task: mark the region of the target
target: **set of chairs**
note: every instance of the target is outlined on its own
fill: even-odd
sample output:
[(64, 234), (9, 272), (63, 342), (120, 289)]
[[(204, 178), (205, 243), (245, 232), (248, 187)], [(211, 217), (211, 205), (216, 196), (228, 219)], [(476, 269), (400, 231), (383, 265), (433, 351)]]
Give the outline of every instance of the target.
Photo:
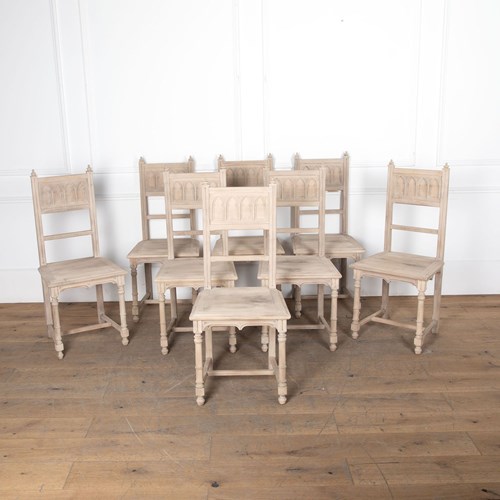
[[(279, 404), (286, 403), (286, 331), (294, 329), (319, 329), (328, 332), (330, 351), (337, 348), (337, 298), (346, 296), (347, 259), (352, 260), (354, 283), (352, 337), (357, 339), (361, 325), (371, 321), (409, 328), (415, 332), (415, 353), (421, 353), (424, 337), (429, 331), (438, 332), (449, 177), (448, 165), (441, 170), (397, 168), (390, 162), (388, 172), (385, 243), (383, 252), (363, 259), (364, 247), (348, 233), (348, 195), (349, 157), (347, 153), (339, 159), (305, 159), (295, 156), (293, 169), (275, 171), (271, 155), (261, 161), (227, 161), (219, 156), (217, 172), (195, 172), (193, 159), (180, 163), (147, 163), (142, 157), (139, 162), (142, 238), (128, 254), (132, 284), (132, 317), (138, 322), (143, 308), (148, 303), (158, 303), (161, 352), (167, 355), (172, 332), (194, 331), (195, 353), (195, 394), (198, 405), (205, 403), (205, 383), (208, 376), (271, 375), (277, 379)], [(83, 174), (39, 178), (33, 170), (31, 178), (47, 328), (59, 358), (64, 356), (63, 334), (58, 307), (60, 294), (65, 289), (96, 286), (98, 323), (63, 332), (67, 334), (110, 327), (119, 331), (124, 345), (128, 343), (129, 331), (127, 325), (124, 292), (126, 271), (99, 254), (94, 190), (91, 167)], [(214, 366), (213, 331), (221, 331), (228, 335), (229, 352), (237, 351), (236, 329), (259, 326), (262, 351), (267, 352), (267, 363), (263, 369), (222, 370)], [(417, 319), (415, 325), (394, 321), (389, 318), (389, 281), (402, 281), (415, 285), (418, 291)], [(51, 262), (47, 257), (46, 245), (51, 241), (76, 237), (90, 237), (92, 252), (90, 257)], [(436, 253), (431, 257), (393, 250), (393, 231), (411, 231), (436, 236)], [(296, 318), (302, 315), (301, 286), (317, 285), (317, 308), (314, 320), (294, 324), (281, 290), (281, 285), (291, 285), (293, 292), (293, 312)], [(432, 207), (439, 213), (436, 227), (395, 223), (395, 208), (398, 204)], [(366, 276), (382, 278), (382, 303), (379, 311), (360, 320), (361, 279)], [(89, 228), (55, 232), (45, 219), (51, 215), (76, 210), (88, 213)], [(117, 323), (105, 314), (102, 287), (109, 282), (118, 288), (120, 319)], [(182, 326), (178, 320), (177, 288), (192, 288), (191, 326)], [(239, 262), (257, 262), (259, 286), (236, 286)], [(428, 282), (435, 277), (432, 321), (426, 327), (423, 320), (425, 293)], [(144, 266), (145, 295), (139, 299), (138, 266)], [(154, 239), (152, 227), (156, 220), (166, 227), (165, 237)], [(336, 193), (337, 208), (327, 208), (328, 193)], [(325, 315), (325, 286), (330, 292), (330, 313)], [(165, 294), (170, 291), (170, 319), (167, 323)], [(337, 231), (326, 233), (334, 224), (325, 220), (332, 217), (338, 218)], [(159, 264), (159, 272), (153, 277), (152, 267)], [(288, 216), (278, 217), (285, 208)]]

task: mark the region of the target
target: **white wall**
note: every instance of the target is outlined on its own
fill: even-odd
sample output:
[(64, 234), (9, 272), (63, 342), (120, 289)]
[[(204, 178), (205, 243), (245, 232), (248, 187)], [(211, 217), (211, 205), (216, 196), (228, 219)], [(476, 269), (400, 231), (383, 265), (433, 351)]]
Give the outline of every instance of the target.
[[(82, 171), (89, 162), (94, 168), (102, 253), (128, 268), (127, 253), (140, 236), (137, 160), (142, 154), (149, 161), (180, 161), (192, 154), (199, 170), (213, 170), (218, 153), (229, 159), (263, 158), (269, 152), (274, 155), (277, 168), (290, 168), (292, 155), (298, 150), (303, 157), (339, 156), (346, 150), (351, 154), (351, 233), (365, 244), (368, 255), (382, 249), (385, 202), (386, 165), (392, 158), (397, 166), (437, 168), (450, 163), (451, 179), (444, 284), (444, 294), (500, 293), (500, 228), (495, 219), (500, 207), (500, 3), (496, 0), (264, 0), (0, 0), (0, 224), (3, 232), (0, 248), (0, 302), (42, 301), (29, 178), (32, 168), (41, 176)], [(366, 280), (364, 294), (379, 294), (380, 284)], [(92, 297), (87, 290), (64, 296), (73, 301)], [(394, 293), (412, 293), (411, 287), (394, 287)]]

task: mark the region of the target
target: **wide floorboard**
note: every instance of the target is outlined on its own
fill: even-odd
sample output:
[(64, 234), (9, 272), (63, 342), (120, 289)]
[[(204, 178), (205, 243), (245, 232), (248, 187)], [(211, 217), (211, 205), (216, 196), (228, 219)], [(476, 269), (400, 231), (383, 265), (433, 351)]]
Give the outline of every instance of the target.
[[(325, 332), (292, 330), (288, 335), (287, 350), (289, 400), (284, 406), (278, 405), (275, 379), (260, 377), (225, 377), (208, 379), (206, 405), (197, 407), (194, 392), (194, 345), (191, 333), (177, 333), (171, 341), (170, 354), (161, 355), (157, 306), (146, 306), (139, 324), (131, 324), (130, 345), (122, 346), (118, 333), (111, 329), (65, 337), (65, 359), (58, 360), (51, 340), (46, 337), (42, 304), (0, 304), (0, 499), (45, 497), (52, 499), (85, 498), (292, 499), (296, 498), (327, 499), (500, 499), (500, 296), (443, 297), (441, 332), (426, 339), (422, 355), (414, 355), (412, 332), (373, 323), (362, 328), (358, 341), (349, 337), (351, 301), (339, 300), (339, 350), (330, 353)], [(266, 358), (260, 349), (260, 333), (253, 328), (238, 333), (238, 350), (234, 355), (227, 350), (227, 334), (216, 332), (215, 357), (220, 367), (264, 367)], [(65, 326), (76, 326), (94, 319), (95, 305), (83, 303), (63, 304), (60, 309)], [(415, 297), (392, 298), (392, 317), (412, 322), (416, 311)], [(363, 315), (378, 308), (377, 298), (363, 299)], [(306, 301), (306, 315), (313, 315), (314, 303)], [(187, 323), (188, 306), (182, 305), (183, 323)], [(117, 304), (108, 304), (112, 314), (116, 314)]]

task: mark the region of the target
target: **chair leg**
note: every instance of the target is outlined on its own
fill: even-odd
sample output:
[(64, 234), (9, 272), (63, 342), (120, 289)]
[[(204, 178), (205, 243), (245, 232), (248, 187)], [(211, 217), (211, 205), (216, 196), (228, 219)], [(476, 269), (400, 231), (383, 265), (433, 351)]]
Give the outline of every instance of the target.
[(335, 280), (332, 284), (331, 291), (331, 299), (330, 322), (330, 351), (334, 352), (337, 348), (338, 337), (337, 334), (337, 315), (338, 313), (337, 308), (338, 296), (339, 280)]
[(120, 312), (120, 322), (121, 326), (120, 333), (123, 346), (128, 345), (129, 341), (128, 336), (129, 338), (129, 331), (127, 326), (126, 313), (125, 296), (125, 292), (124, 279), (118, 285), (119, 306)]
[(416, 333), (414, 342), (416, 354), (421, 354), (422, 350), (423, 338), (423, 331), (424, 309), (425, 298), (426, 282), (424, 281), (420, 281), (417, 283), (418, 293), (417, 318), (416, 323)]
[(157, 289), (158, 297), (159, 310), (160, 326), (160, 341), (161, 351), (164, 356), (169, 352), (168, 344), (167, 327), (166, 323), (165, 302), (165, 288), (163, 283), (158, 283)]
[(431, 332), (436, 334), (439, 332), (440, 310), (441, 305), (442, 285), (442, 271), (439, 272), (435, 274), (435, 280), (434, 293), (433, 306), (433, 310), (432, 321), (435, 322)]
[(130, 267), (132, 287), (132, 314), (134, 323), (139, 321), (139, 309), (138, 296), (137, 273), (137, 264), (131, 264)]
[(324, 285), (318, 283), (317, 288), (317, 321), (319, 322), (321, 317), (325, 318), (324, 317)]
[(390, 285), (388, 281), (384, 280), (382, 280), (382, 305), (381, 303), (382, 317), (388, 320), (389, 316), (389, 289)]
[(287, 399), (287, 392), (286, 369), (286, 338), (287, 336), (285, 331), (280, 331), (278, 334), (278, 351), (279, 355), (278, 374), (278, 400), (279, 404), (285, 404)]
[(98, 284), (97, 286), (96, 284), (96, 299), (97, 311), (98, 323), (102, 323), (106, 322), (105, 313), (104, 303), (103, 286), (102, 284)]
[(347, 258), (342, 258), (338, 260), (340, 261), (340, 263), (339, 268), (340, 266), (339, 272), (340, 272), (342, 277), (341, 277), (339, 285), (339, 291), (340, 293), (348, 295), (347, 284)]
[(294, 305), (294, 309), (295, 309), (294, 313), (296, 318), (300, 318), (301, 316), (302, 305), (301, 300), (301, 287), (298, 285), (293, 285)]
[(152, 268), (152, 264), (150, 263), (146, 263), (144, 264), (145, 276), (146, 298), (151, 299), (153, 298), (153, 285)]
[(62, 334), (60, 322), (59, 309), (58, 310), (59, 304), (58, 296), (52, 294), (50, 298), (52, 312), (52, 316), (54, 324), (54, 328), (53, 337), (55, 349), (57, 353), (59, 359), (63, 359), (64, 353), (64, 346), (62, 340)]
[(262, 326), (261, 333), (261, 350), (264, 352), (268, 352), (270, 342), (269, 340), (268, 327), (266, 326)]
[(53, 320), (51, 304), (50, 299), (50, 295), (46, 285), (42, 282), (43, 293), (44, 303), (45, 314), (47, 329), (47, 334), (49, 338), (53, 338), (54, 325)]
[(229, 327), (229, 350), (231, 353), (235, 353), (237, 349), (237, 344), (236, 329), (234, 326), (230, 326), (232, 327)]
[(360, 271), (356, 270), (354, 272), (354, 287), (353, 310), (353, 317), (351, 326), (352, 336), (353, 339), (357, 339), (359, 334), (360, 326), (360, 319), (361, 301), (360, 297), (361, 287), (361, 275)]
[(274, 328), (268, 327), (264, 327), (262, 328), (266, 328), (266, 332), (269, 332), (269, 338), (268, 336), (269, 341), (268, 358), (268, 368), (272, 370), (272, 366), (271, 361), (272, 359), (276, 360), (276, 329)]
[(194, 341), (195, 345), (195, 389), (196, 401), (199, 406), (202, 406), (205, 402), (204, 376), (203, 371), (203, 355), (202, 342), (203, 344), (202, 332), (197, 331), (197, 325), (195, 325)]

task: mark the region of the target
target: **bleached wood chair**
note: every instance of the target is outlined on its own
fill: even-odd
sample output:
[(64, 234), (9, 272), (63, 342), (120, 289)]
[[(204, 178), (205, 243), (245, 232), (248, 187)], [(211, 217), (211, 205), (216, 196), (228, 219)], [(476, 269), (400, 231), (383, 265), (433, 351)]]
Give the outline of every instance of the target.
[[(326, 181), (327, 203), (329, 198), (328, 193), (338, 193), (339, 202), (337, 208), (325, 208), (326, 217), (325, 224), (326, 228), (332, 227), (335, 218), (338, 222), (338, 233), (326, 232), (325, 239), (325, 256), (330, 259), (340, 261), (339, 269), (342, 274), (339, 297), (343, 298), (348, 295), (346, 283), (347, 279), (347, 260), (352, 259), (357, 262), (363, 255), (366, 249), (354, 238), (348, 234), (348, 228), (349, 172), (349, 156), (347, 152), (340, 158), (312, 159), (302, 159), (298, 153), (294, 156), (294, 170), (315, 170), (321, 168), (326, 169)], [(292, 240), (293, 253), (297, 255), (309, 255), (318, 253), (318, 236), (298, 234)], [(294, 214), (297, 225), (300, 226), (300, 220), (302, 216), (310, 215), (311, 211), (303, 211), (297, 208)]]
[[(204, 287), (204, 269), (202, 257), (191, 257), (175, 258), (174, 243), (185, 237), (191, 238), (203, 234), (202, 230), (192, 227), (187, 230), (174, 228), (174, 216), (181, 211), (191, 213), (202, 210), (201, 186), (205, 183), (212, 187), (225, 187), (225, 172), (173, 174), (167, 171), (164, 174), (166, 222), (167, 226), (168, 258), (163, 261), (155, 279), (159, 300), (160, 330), (160, 342), (163, 355), (167, 354), (169, 349), (169, 337), (172, 332), (181, 332), (192, 331), (192, 327), (178, 326), (177, 299), (176, 287), (187, 287), (193, 289), (193, 300), (198, 289)], [(233, 263), (227, 262), (216, 262), (212, 267), (212, 278), (215, 286), (233, 286), (237, 276)], [(166, 324), (165, 305), (165, 293), (168, 289), (170, 293), (170, 306), (171, 312), (169, 325)], [(230, 342), (231, 350), (236, 351), (236, 342), (234, 331), (230, 331)]]
[[(190, 318), (193, 322), (195, 349), (195, 358), (196, 380), (195, 389), (198, 406), (205, 403), (205, 380), (209, 376), (258, 375), (271, 375), (276, 377), (278, 385), (278, 400), (280, 404), (285, 404), (287, 393), (286, 370), (286, 339), (287, 321), (290, 315), (281, 292), (276, 289), (275, 277), (276, 261), (276, 185), (264, 187), (210, 188), (205, 184), (203, 192), (204, 234), (204, 288), (199, 294), (193, 307)], [(269, 328), (270, 339), (267, 368), (263, 369), (246, 369), (230, 370), (214, 369), (212, 330), (216, 327), (236, 327), (240, 330), (247, 326), (265, 326)], [(233, 262), (244, 259), (268, 262), (269, 272), (267, 286), (254, 287), (214, 288), (212, 268), (217, 262)], [(228, 255), (227, 240), (227, 231), (252, 230), (260, 230), (264, 232), (265, 250), (248, 257)], [(223, 232), (223, 242), (222, 255), (214, 255), (211, 249), (211, 234)], [(276, 353), (276, 329), (278, 333), (278, 357)], [(203, 341), (205, 341), (205, 358), (203, 358)]]
[[(64, 355), (63, 335), (89, 331), (111, 327), (120, 332), (122, 344), (127, 346), (129, 334), (127, 326), (124, 290), (126, 271), (106, 258), (100, 257), (92, 170), (89, 166), (86, 173), (39, 178), (33, 169), (31, 176), (31, 181), (39, 258), (40, 264), (39, 271), (41, 276), (48, 334), (53, 340), (58, 357), (62, 359)], [(59, 298), (62, 291), (74, 288), (96, 286), (96, 294), (98, 323), (68, 330), (63, 332), (60, 321), (59, 306)], [(48, 262), (47, 242), (53, 242), (69, 238), (90, 239), (89, 256), (75, 259)], [(118, 291), (120, 318), (120, 325), (105, 314), (103, 295), (103, 285), (108, 283), (116, 285)], [(88, 227), (70, 231), (55, 232), (46, 228), (60, 221), (45, 220), (56, 215), (66, 225), (76, 223), (68, 212), (83, 211), (88, 219)]]
[[(294, 286), (294, 290), (299, 290), (302, 285), (318, 285), (317, 306), (317, 322), (309, 324), (293, 325), (289, 324), (287, 329), (313, 329), (326, 330), (329, 334), (329, 345), (331, 352), (337, 349), (337, 301), (339, 282), (341, 275), (330, 260), (324, 256), (325, 240), (324, 226), (325, 220), (324, 214), (325, 194), (325, 169), (306, 171), (277, 171), (269, 173), (269, 182), (277, 185), (277, 207), (304, 208), (309, 208), (316, 213), (316, 225), (312, 224), (310, 228), (288, 227), (278, 227), (277, 232), (292, 236), (298, 234), (316, 236), (318, 243), (318, 252), (313, 255), (282, 255), (276, 257), (276, 285), (290, 284)], [(324, 318), (324, 286), (330, 287), (331, 293), (330, 323)], [(265, 281), (268, 279), (268, 263), (262, 262), (259, 267), (258, 278)], [(265, 352), (267, 340), (265, 330), (263, 330), (262, 348)], [(300, 310), (300, 298), (296, 292), (295, 309)]]
[[(226, 173), (227, 187), (243, 187), (262, 186), (266, 185), (268, 173), (273, 170), (274, 164), (274, 159), (270, 153), (265, 160), (244, 160), (226, 161), (221, 154), (218, 159), (218, 171), (222, 171)], [(256, 252), (262, 252), (264, 246), (262, 240), (259, 236), (251, 235), (233, 235), (228, 239), (229, 250), (229, 254), (242, 256), (247, 255), (255, 255)], [(216, 241), (214, 251), (216, 255), (220, 255), (222, 248), (222, 242), (220, 239)], [(278, 254), (284, 254), (285, 250), (278, 239), (276, 246)]]
[[(421, 354), (424, 338), (429, 331), (438, 333), (444, 257), (446, 221), (449, 183), (449, 168), (447, 164), (440, 170), (432, 170), (401, 168), (396, 168), (391, 160), (388, 170), (386, 217), (384, 251), (351, 264), (354, 274), (354, 299), (352, 328), (352, 338), (358, 338), (360, 327), (370, 321), (406, 328), (415, 331), (415, 354)], [(400, 281), (410, 283), (417, 287), (418, 294), (416, 324), (403, 323), (389, 319), (389, 281)], [(413, 232), (436, 235), (436, 251), (433, 257), (393, 251), (393, 231)], [(428, 207), (434, 207), (438, 217), (437, 228), (433, 228), (398, 224), (394, 222), (394, 207), (401, 204)], [(382, 298), (380, 310), (360, 320), (360, 309), (361, 279), (366, 276), (382, 278)], [(424, 328), (424, 304), (427, 282), (435, 277), (432, 321)]]
[[(152, 265), (160, 263), (167, 255), (167, 238), (153, 238), (152, 233), (152, 221), (166, 221), (166, 216), (164, 212), (160, 213), (153, 206), (155, 201), (159, 201), (163, 210), (164, 185), (163, 174), (166, 170), (173, 173), (183, 173), (194, 172), (194, 160), (190, 157), (187, 162), (173, 163), (148, 163), (141, 157), (139, 161), (140, 194), (141, 210), (142, 238), (127, 255), (130, 264), (132, 287), (132, 315), (135, 322), (139, 321), (140, 311), (144, 304), (157, 303), (158, 301), (153, 299), (153, 290)], [(174, 246), (175, 257), (192, 257), (200, 255), (200, 246), (198, 241), (194, 238), (175, 241)], [(146, 289), (144, 296), (139, 301), (137, 278), (137, 266), (144, 264), (145, 282)], [(192, 214), (188, 214), (187, 218), (193, 218)]]

